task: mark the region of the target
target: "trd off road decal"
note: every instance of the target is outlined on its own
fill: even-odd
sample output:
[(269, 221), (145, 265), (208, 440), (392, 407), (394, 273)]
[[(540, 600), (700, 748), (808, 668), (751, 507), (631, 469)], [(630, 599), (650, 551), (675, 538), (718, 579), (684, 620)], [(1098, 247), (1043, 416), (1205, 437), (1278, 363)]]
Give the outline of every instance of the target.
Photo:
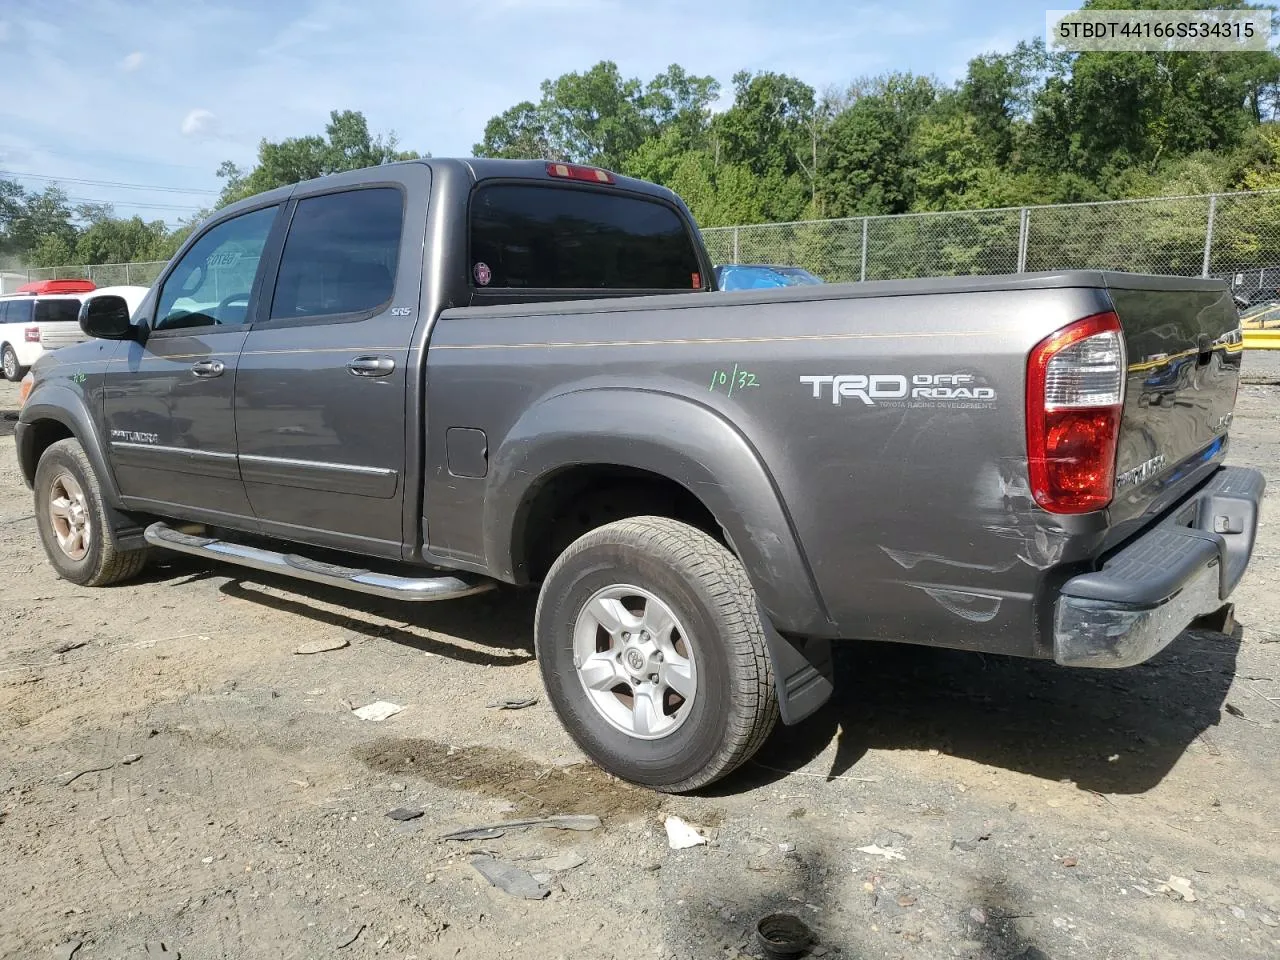
[(866, 406), (886, 407), (984, 409), (995, 408), (997, 395), (995, 389), (984, 385), (974, 375), (959, 373), (939, 374), (857, 374), (801, 376), (800, 381), (811, 388), (813, 399), (828, 400), (834, 405), (841, 405), (843, 401), (857, 401)]

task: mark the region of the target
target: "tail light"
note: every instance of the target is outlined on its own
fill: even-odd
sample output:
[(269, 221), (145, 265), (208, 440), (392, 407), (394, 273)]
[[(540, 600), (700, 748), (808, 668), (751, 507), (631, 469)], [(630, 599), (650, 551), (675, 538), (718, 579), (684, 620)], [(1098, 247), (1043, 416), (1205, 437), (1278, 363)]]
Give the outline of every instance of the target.
[(1062, 514), (1085, 513), (1105, 508), (1113, 499), (1116, 454), (1126, 369), (1125, 351), (1119, 319), (1112, 311), (1077, 320), (1041, 342), (1032, 350), (1028, 361), (1026, 419), (1030, 488), (1035, 501), (1047, 511)]
[(562, 178), (589, 182), (611, 184), (615, 182), (614, 177), (606, 171), (597, 168), (572, 164), (551, 162), (546, 164), (546, 170), (549, 175)]
[(24, 328), (24, 338), (27, 343), (39, 343), (41, 339), (40, 329), (39, 326), (32, 326)]

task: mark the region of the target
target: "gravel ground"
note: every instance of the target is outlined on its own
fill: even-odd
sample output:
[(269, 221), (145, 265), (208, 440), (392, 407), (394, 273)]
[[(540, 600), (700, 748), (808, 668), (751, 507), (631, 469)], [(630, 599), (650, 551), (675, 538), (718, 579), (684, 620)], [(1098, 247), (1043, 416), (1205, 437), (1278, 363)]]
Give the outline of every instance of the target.
[[(533, 596), (513, 591), (423, 608), (386, 603), (239, 570), (164, 556), (130, 586), (90, 591), (55, 579), (41, 552), (11, 443), (0, 439), (0, 875), (0, 956), (86, 959), (143, 957), (694, 958), (755, 954), (755, 920), (779, 909), (800, 915), (819, 937), (818, 955), (854, 957), (1131, 958), (1276, 957), (1280, 952), (1280, 594), (1273, 562), (1280, 556), (1280, 525), (1268, 511), (1251, 570), (1235, 596), (1241, 625), (1234, 634), (1188, 633), (1152, 662), (1123, 672), (1066, 671), (1047, 664), (929, 649), (846, 645), (837, 700), (800, 728), (781, 729), (752, 764), (703, 795), (670, 798), (625, 786), (584, 763), (543, 700), (519, 712), (489, 709), (494, 699), (541, 695), (530, 651)], [(1247, 356), (1230, 458), (1265, 470), (1274, 511), (1280, 438), (1280, 357)], [(603, 825), (586, 833), (534, 828), (476, 841), (440, 841), (446, 831), (523, 816), (595, 813)], [(487, 884), (470, 861), (485, 852), (552, 876), (546, 900), (517, 899)], [(698, 826), (710, 844), (670, 851), (662, 823), (671, 814)], [(380, 724), (356, 719), (350, 709), (379, 699), (406, 709)], [(343, 648), (304, 657), (294, 651), (308, 641), (347, 641)], [(397, 807), (425, 812), (403, 824), (385, 815)], [(16, 388), (1, 384), (0, 410), (16, 406)]]

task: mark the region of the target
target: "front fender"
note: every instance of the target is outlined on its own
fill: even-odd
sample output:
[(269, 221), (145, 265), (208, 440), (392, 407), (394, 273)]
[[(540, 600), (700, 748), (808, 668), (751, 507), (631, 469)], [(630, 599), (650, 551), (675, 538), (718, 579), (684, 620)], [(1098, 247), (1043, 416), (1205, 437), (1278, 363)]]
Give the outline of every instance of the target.
[(517, 422), (491, 458), (485, 500), (485, 550), (490, 566), (504, 579), (515, 579), (514, 547), (520, 536), (524, 508), (545, 479), (563, 468), (581, 465), (609, 465), (645, 470), (681, 484), (708, 509), (725, 532), (743, 564), (764, 610), (778, 630), (811, 636), (831, 636), (834, 630), (773, 479), (749, 441), (733, 424), (709, 408), (687, 398), (650, 390), (597, 388), (556, 395), (533, 406)]
[(96, 474), (105, 498), (112, 508), (122, 509), (119, 493), (99, 435), (83, 394), (59, 381), (55, 380), (38, 383), (20, 412), (18, 423), (23, 429), (15, 430), (20, 465), (24, 477), (29, 483), (33, 480), (37, 464), (36, 433), (30, 426), (42, 420), (56, 421), (68, 429), (83, 448)]

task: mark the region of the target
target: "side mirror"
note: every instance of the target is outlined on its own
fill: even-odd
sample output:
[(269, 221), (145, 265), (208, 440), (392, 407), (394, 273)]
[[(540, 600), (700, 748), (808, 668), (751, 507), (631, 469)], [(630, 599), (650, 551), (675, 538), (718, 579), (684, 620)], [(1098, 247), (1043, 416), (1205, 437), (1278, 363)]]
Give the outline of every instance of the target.
[(86, 300), (81, 306), (78, 317), (79, 324), (83, 332), (92, 338), (108, 340), (132, 340), (136, 331), (130, 321), (130, 312), (127, 302), (120, 296), (106, 294)]

